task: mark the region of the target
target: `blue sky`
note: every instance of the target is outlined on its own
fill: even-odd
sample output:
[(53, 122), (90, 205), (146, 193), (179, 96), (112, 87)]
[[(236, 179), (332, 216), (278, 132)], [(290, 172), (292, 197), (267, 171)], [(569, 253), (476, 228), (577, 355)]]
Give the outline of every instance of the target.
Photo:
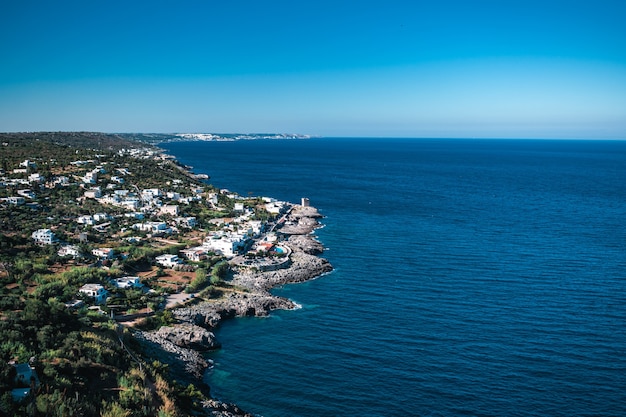
[(0, 131), (82, 130), (112, 132), (293, 132), (327, 136), (587, 138), (626, 138), (626, 1), (529, 0), (355, 1), (234, 0), (230, 1), (19, 1), (2, 2), (0, 6)]

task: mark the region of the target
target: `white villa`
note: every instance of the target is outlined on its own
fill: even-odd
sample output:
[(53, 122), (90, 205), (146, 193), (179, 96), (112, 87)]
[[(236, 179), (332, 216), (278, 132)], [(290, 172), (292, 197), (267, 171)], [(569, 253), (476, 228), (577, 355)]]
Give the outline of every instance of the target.
[(201, 246), (197, 247), (186, 249), (180, 251), (181, 255), (187, 259), (194, 262), (199, 262), (207, 257), (207, 252), (205, 248)]
[(177, 265), (181, 264), (182, 262), (177, 255), (165, 254), (163, 255), (157, 256), (155, 260), (158, 265), (168, 268), (173, 268)]
[(34, 173), (28, 176), (28, 180), (30, 183), (37, 182), (41, 182), (45, 179), (44, 178), (40, 173)]
[(59, 256), (70, 256), (74, 258), (76, 258), (80, 256), (80, 251), (77, 245), (65, 245), (60, 248), (57, 252)]
[(100, 187), (94, 187), (84, 192), (84, 196), (87, 198), (96, 199), (101, 198), (102, 195)]
[(119, 278), (111, 281), (113, 285), (114, 285), (118, 288), (122, 289), (133, 288), (140, 288), (143, 286), (140, 281), (139, 277), (133, 276), (126, 276), (128, 277)]
[(49, 229), (40, 229), (34, 232), (33, 232), (31, 236), (35, 243), (42, 245), (48, 245), (53, 244), (56, 240), (54, 233)]
[(97, 257), (101, 259), (112, 259), (114, 255), (114, 250), (110, 248), (97, 248), (92, 250), (92, 254)]
[(111, 219), (111, 215), (110, 217), (107, 213), (97, 213), (93, 215), (93, 217), (94, 221), (99, 222), (103, 222)]
[(179, 217), (174, 219), (174, 220), (178, 225), (182, 227), (193, 228), (197, 225), (197, 222), (195, 217)]
[(156, 188), (152, 189), (146, 189), (142, 190), (141, 195), (142, 200), (146, 201), (147, 200), (151, 200), (161, 196), (162, 194), (160, 190)]
[(274, 214), (280, 214), (284, 212), (288, 206), (285, 202), (275, 201), (273, 201), (265, 204), (265, 208), (269, 213)]
[(245, 245), (245, 236), (233, 233), (226, 234), (215, 234), (206, 238), (203, 243), (203, 247), (209, 250), (223, 255), (227, 257), (234, 257)]
[(78, 217), (76, 221), (78, 224), (93, 225), (95, 224), (95, 220), (94, 220), (93, 216), (89, 215), (86, 215)]
[(26, 198), (32, 199), (36, 198), (36, 194), (31, 190), (29, 189), (25, 189), (27, 190), (18, 190), (17, 193), (19, 195)]
[(107, 296), (107, 292), (102, 285), (98, 284), (84, 284), (79, 290), (80, 293), (88, 297), (92, 297), (96, 304), (101, 304), (106, 300)]
[(160, 214), (170, 215), (175, 216), (177, 216), (179, 212), (179, 206), (177, 205), (164, 205), (166, 206), (162, 206), (160, 210)]
[(147, 222), (145, 223), (138, 223), (132, 226), (133, 229), (143, 231), (154, 233), (168, 234), (172, 233), (172, 229), (168, 227), (165, 222)]

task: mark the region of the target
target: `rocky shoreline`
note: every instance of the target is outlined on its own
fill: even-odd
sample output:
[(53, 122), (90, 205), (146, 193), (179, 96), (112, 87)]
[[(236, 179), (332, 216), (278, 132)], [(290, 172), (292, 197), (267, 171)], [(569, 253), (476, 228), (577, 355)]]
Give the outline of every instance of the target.
[[(276, 228), (276, 232), (284, 237), (281, 245), (288, 246), (291, 251), (288, 263), (281, 269), (269, 271), (260, 271), (240, 266), (235, 260), (231, 261), (232, 276), (229, 282), (233, 290), (224, 293), (219, 300), (202, 300), (187, 306), (176, 308), (172, 310), (176, 323), (151, 332), (137, 331), (134, 336), (142, 342), (146, 355), (168, 365), (173, 378), (183, 382), (190, 382), (204, 389), (205, 393), (210, 394), (210, 388), (202, 382), (203, 373), (211, 364), (203, 357), (202, 352), (219, 348), (220, 345), (212, 331), (224, 320), (235, 317), (253, 316), (262, 317), (277, 309), (293, 309), (298, 307), (292, 300), (270, 294), (271, 289), (282, 285), (307, 281), (329, 272), (333, 269), (327, 260), (318, 256), (323, 252), (323, 246), (311, 233), (320, 226), (319, 219), (322, 217), (314, 207), (294, 206)], [(211, 399), (205, 406), (210, 415), (226, 417), (233, 416), (250, 416), (236, 406)]]

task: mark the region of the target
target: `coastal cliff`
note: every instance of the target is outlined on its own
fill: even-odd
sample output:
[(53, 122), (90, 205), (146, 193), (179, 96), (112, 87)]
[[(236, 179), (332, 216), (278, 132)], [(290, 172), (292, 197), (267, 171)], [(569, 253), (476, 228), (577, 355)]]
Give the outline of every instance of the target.
[[(279, 309), (290, 310), (298, 307), (292, 300), (270, 294), (270, 290), (282, 285), (308, 281), (333, 270), (332, 265), (325, 259), (317, 256), (323, 252), (323, 246), (311, 233), (320, 226), (319, 219), (322, 217), (315, 208), (294, 206), (278, 225), (274, 231), (282, 237), (281, 245), (289, 249), (288, 262), (283, 263), (280, 268), (266, 271), (248, 267), (243, 263), (242, 259), (233, 259), (230, 263), (232, 273), (228, 281), (230, 290), (224, 292), (219, 299), (195, 299), (191, 304), (175, 308), (171, 310), (176, 322), (171, 326), (165, 326), (155, 331), (137, 331), (135, 335), (137, 339), (141, 340), (147, 353), (152, 357), (168, 365), (171, 373), (175, 379), (196, 384), (209, 393), (210, 388), (202, 383), (202, 376), (211, 363), (203, 357), (202, 352), (219, 348), (220, 344), (213, 333), (223, 320), (236, 317), (254, 316), (259, 317), (267, 316), (271, 311)], [(236, 406), (213, 399), (203, 404), (214, 415), (225, 416), (249, 416)]]

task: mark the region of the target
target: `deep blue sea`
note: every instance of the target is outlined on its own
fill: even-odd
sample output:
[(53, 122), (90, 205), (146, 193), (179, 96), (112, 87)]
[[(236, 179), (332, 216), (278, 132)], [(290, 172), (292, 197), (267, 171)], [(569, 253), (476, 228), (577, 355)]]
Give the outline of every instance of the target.
[(319, 138), (306, 140), (171, 143), (162, 146), (198, 172), (211, 175), (211, 184), (243, 194), (269, 196), (297, 203), (306, 195), (325, 217), (316, 235), (328, 248), (324, 255), (337, 268), (330, 274), (304, 284), (290, 285), (274, 291), (303, 305), (301, 310), (276, 312), (266, 319), (248, 318), (227, 321), (217, 333), (224, 349), (210, 355), (216, 366), (205, 376), (215, 396), (262, 416), (626, 416), (626, 141), (590, 141), (373, 139)]

